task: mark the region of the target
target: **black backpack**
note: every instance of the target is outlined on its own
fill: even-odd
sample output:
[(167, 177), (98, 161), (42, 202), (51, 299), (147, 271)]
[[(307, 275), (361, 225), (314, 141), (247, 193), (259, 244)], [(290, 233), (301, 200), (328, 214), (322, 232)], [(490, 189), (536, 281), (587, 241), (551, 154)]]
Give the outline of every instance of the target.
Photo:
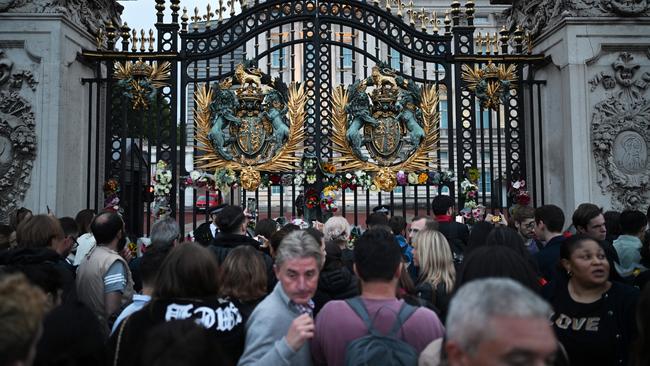
[(360, 297), (354, 297), (345, 301), (364, 322), (368, 329), (368, 334), (349, 343), (346, 350), (345, 364), (350, 366), (367, 365), (417, 365), (418, 359), (418, 353), (414, 347), (402, 340), (396, 337), (396, 335), (406, 321), (417, 309), (416, 307), (403, 303), (399, 311), (395, 322), (388, 334), (384, 335), (378, 332), (374, 327), (367, 311)]

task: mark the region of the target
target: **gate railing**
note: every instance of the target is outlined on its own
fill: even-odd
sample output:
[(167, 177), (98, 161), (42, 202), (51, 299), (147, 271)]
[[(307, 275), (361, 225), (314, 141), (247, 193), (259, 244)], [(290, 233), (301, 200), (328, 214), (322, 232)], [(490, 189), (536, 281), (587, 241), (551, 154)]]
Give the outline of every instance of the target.
[[(338, 155), (332, 149), (331, 94), (335, 87), (369, 77), (372, 67), (381, 61), (388, 62), (399, 75), (421, 84), (433, 84), (441, 97), (439, 106), (441, 138), (435, 151), (430, 152), (430, 170), (452, 171), (458, 178), (453, 184), (434, 186), (428, 184), (401, 186), (390, 192), (373, 192), (358, 188), (340, 191), (339, 200), (340, 212), (356, 225), (361, 225), (374, 205), (389, 204), (394, 215), (432, 215), (430, 200), (439, 193), (454, 195), (462, 207), (463, 202), (461, 182), (471, 167), (479, 171), (477, 203), (499, 211), (514, 203), (508, 193), (512, 181), (526, 179), (529, 183), (533, 204), (543, 203), (543, 180), (540, 147), (542, 83), (534, 80), (530, 69), (544, 56), (527, 54), (529, 40), (521, 27), (485, 35), (475, 34), (473, 1), (462, 5), (455, 0), (446, 15), (421, 11), (399, 4), (359, 1), (233, 1), (231, 7), (217, 6), (218, 10), (181, 12), (179, 0), (156, 0), (156, 30), (147, 32), (107, 24), (98, 41), (98, 50), (84, 50), (84, 57), (96, 63), (97, 78), (85, 80), (89, 93), (97, 102), (88, 112), (89, 122), (94, 128), (88, 137), (88, 144), (97, 147), (88, 159), (97, 169), (88, 176), (87, 206), (104, 207), (100, 191), (91, 190), (113, 177), (119, 185), (120, 206), (124, 209), (130, 227), (137, 233), (148, 232), (154, 215), (147, 199), (156, 163), (162, 159), (170, 164), (169, 208), (187, 232), (209, 218), (206, 212), (196, 210), (196, 199), (204, 195), (208, 209), (214, 201), (213, 195), (182, 186), (179, 181), (194, 169), (195, 143), (193, 94), (203, 83), (220, 81), (233, 75), (235, 65), (249, 58), (268, 74), (286, 82), (295, 81), (304, 83), (308, 93), (305, 149), (322, 161), (336, 162)], [(141, 59), (148, 66), (171, 62), (168, 84), (156, 89), (147, 109), (136, 110), (114, 71), (115, 65)], [(249, 192), (240, 188), (224, 192), (225, 201), (245, 203), (255, 198), (260, 216), (295, 216), (300, 210), (294, 204), (300, 190), (310, 188), (282, 182)], [(510, 97), (499, 99), (497, 106), (487, 106), (476, 90), (476, 83), (495, 81), (488, 76), (469, 80), (463, 65), (474, 71), (488, 72), (491, 64), (506, 69), (513, 64), (512, 81), (497, 77), (497, 81), (512, 83), (513, 87), (502, 84)], [(171, 12), (171, 22), (164, 22), (167, 4)]]

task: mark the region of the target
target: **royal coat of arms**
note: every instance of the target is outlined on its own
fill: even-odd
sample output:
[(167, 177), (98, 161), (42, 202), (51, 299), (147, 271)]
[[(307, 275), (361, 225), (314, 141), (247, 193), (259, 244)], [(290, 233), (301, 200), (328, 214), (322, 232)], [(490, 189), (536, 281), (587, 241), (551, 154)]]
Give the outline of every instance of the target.
[(229, 77), (210, 87), (203, 85), (195, 94), (196, 108), (194, 112), (197, 131), (198, 149), (203, 152), (196, 160), (196, 168), (208, 170), (226, 168), (246, 172), (255, 177), (259, 175), (259, 171), (278, 172), (286, 172), (296, 168), (301, 158), (296, 154), (302, 147), (304, 134), (303, 127), (305, 116), (304, 106), (307, 97), (303, 87), (293, 82), (289, 87), (278, 78), (274, 79), (265, 74), (250, 60), (236, 66), (234, 77)]
[[(433, 86), (420, 87), (411, 80), (401, 77), (385, 63), (380, 63), (373, 67), (371, 77), (356, 81), (345, 89), (342, 85), (334, 91), (333, 100), (333, 134), (334, 150), (342, 156), (336, 160), (340, 163), (339, 170), (346, 171), (361, 169), (368, 171), (377, 171), (388, 176), (391, 171), (406, 170), (412, 171), (429, 169), (437, 148), (439, 115), (438, 110), (438, 97)], [(367, 90), (373, 88), (369, 95)]]

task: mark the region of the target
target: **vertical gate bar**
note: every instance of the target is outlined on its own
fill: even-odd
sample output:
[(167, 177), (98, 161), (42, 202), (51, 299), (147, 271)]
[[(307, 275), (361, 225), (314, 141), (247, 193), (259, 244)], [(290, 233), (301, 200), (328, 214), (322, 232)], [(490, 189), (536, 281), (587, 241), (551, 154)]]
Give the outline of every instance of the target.
[(280, 217), (284, 216), (284, 203), (283, 199), (284, 193), (284, 186), (281, 182), (280, 184), (279, 203), (280, 208), (279, 209), (279, 215)]
[[(122, 194), (120, 199), (126, 201), (128, 200), (125, 198), (130, 198), (127, 192), (125, 183), (126, 171), (126, 152), (127, 148), (126, 144), (127, 134), (126, 128), (127, 130), (128, 107), (130, 104), (124, 96), (120, 96), (121, 105), (120, 106), (121, 117), (120, 124), (120, 138), (121, 142), (120, 151), (120, 166), (119, 173), (120, 191)], [(126, 214), (128, 220), (126, 220), (127, 230), (133, 230), (130, 226), (133, 212), (133, 207), (128, 207)]]
[[(344, 57), (343, 53), (344, 49), (340, 44), (339, 47), (339, 64), (340, 78), (340, 82), (341, 84), (345, 84), (344, 73)], [(339, 42), (342, 43), (344, 42), (343, 30), (343, 26), (339, 24)]]
[[(100, 126), (102, 98), (102, 94), (101, 91), (104, 90), (105, 94), (109, 96), (109, 90), (106, 83), (102, 89), (101, 74), (101, 62), (97, 62), (96, 73), (98, 78), (96, 98), (95, 119), (97, 126), (95, 133), (95, 166), (94, 173), (95, 171), (94, 190), (94, 204), (93, 208), (97, 213), (99, 210), (99, 188), (101, 183), (99, 178), (100, 164)], [(106, 151), (110, 151), (110, 146), (103, 146)], [(105, 121), (105, 126), (109, 125), (109, 120), (108, 117)], [(105, 127), (104, 132), (108, 131)]]
[[(502, 181), (500, 187), (499, 194), (502, 207), (504, 202), (504, 198), (502, 194), (504, 189), (505, 188), (506, 192), (509, 186), (514, 178), (512, 172), (512, 166), (514, 163), (513, 155), (515, 152), (512, 147), (511, 128), (511, 122), (513, 119), (510, 113), (511, 107), (509, 99), (507, 102), (503, 103), (503, 117), (504, 115), (503, 127), (505, 155), (505, 166), (504, 166), (506, 178), (506, 183), (504, 187)], [(511, 203), (507, 193), (505, 195), (505, 207), (507, 208)]]
[[(534, 90), (533, 77), (533, 73), (529, 64), (529, 77), (527, 91), (529, 96), (528, 101), (530, 113), (530, 143), (531, 148), (529, 149), (531, 153), (531, 172), (532, 178), (530, 181), (532, 184), (531, 194), (532, 198), (532, 203), (533, 207), (537, 207), (537, 181), (536, 172), (537, 168), (536, 163), (535, 131), (535, 108), (533, 92)], [(525, 180), (528, 182), (528, 179)]]
[[(210, 76), (211, 62), (210, 58), (206, 58), (204, 68), (199, 70), (204, 70), (205, 74), (204, 82), (207, 87), (210, 87)], [(209, 186), (207, 186), (205, 194), (205, 213), (206, 217), (209, 216), (209, 213), (211, 205), (211, 198)], [(222, 73), (222, 57), (219, 57), (217, 61), (217, 70), (218, 76), (217, 83), (221, 77)], [(196, 205), (196, 203), (193, 204)]]
[[(362, 64), (363, 72), (363, 77), (364, 79), (368, 77), (368, 44), (367, 33), (363, 31), (363, 37), (362, 41), (363, 45), (363, 66)], [(365, 213), (366, 217), (369, 215), (370, 195), (369, 189), (366, 189), (366, 202)], [(358, 218), (355, 214), (355, 226), (359, 226)]]
[[(485, 135), (484, 114), (485, 109), (479, 104), (479, 116), (478, 120), (480, 131), (480, 154), (481, 172), (482, 182), (481, 193), (483, 205), (487, 207), (487, 183), (485, 165), (485, 143), (484, 139)], [(492, 177), (490, 174), (490, 181)]]
[[(454, 84), (452, 75), (454, 75), (457, 67), (457, 63), (447, 63), (445, 66), (445, 77), (446, 81), (445, 86), (445, 95), (447, 103), (447, 108), (446, 112), (447, 116), (447, 138), (448, 160), (448, 167), (449, 171), (454, 172), (454, 176), (459, 181), (463, 178), (455, 170), (455, 143), (454, 139), (455, 135), (455, 122), (453, 113), (455, 105), (455, 101)], [(456, 186), (460, 184), (458, 181), (456, 185), (452, 182), (450, 185), (449, 190), (450, 196), (453, 197), (456, 191)]]
[[(192, 220), (193, 221), (192, 225), (194, 229), (197, 227), (197, 212), (196, 208), (197, 196), (197, 189), (193, 187), (192, 193), (193, 197)], [(193, 80), (192, 84), (194, 94), (198, 89), (199, 85), (197, 81), (198, 75), (198, 61), (194, 61), (192, 71), (193, 69)], [(209, 214), (209, 207), (206, 206), (203, 218), (204, 222), (208, 222)], [(196, 132), (196, 126), (194, 126), (193, 131), (193, 142), (195, 146), (197, 145)], [(208, 184), (206, 187), (206, 195), (209, 195), (210, 189)], [(192, 106), (196, 109), (196, 101), (192, 98)], [(223, 197), (222, 193), (219, 189), (216, 197)], [(193, 157), (196, 158), (197, 150), (193, 148)], [(183, 75), (187, 74), (186, 73), (185, 68), (183, 71)], [(221, 58), (219, 58), (219, 64), (221, 64)], [(182, 85), (185, 87), (185, 84)]]
[[(278, 72), (280, 81), (281, 80), (283, 80), (284, 65), (284, 48), (283, 47), (279, 48), (277, 52), (279, 53), (278, 58), (279, 56), (279, 68)], [(278, 38), (278, 45), (282, 45), (283, 43), (283, 27), (281, 26), (279, 27)]]
[[(434, 77), (435, 85), (435, 90), (438, 97), (438, 104), (437, 109), (439, 113), (438, 127), (438, 140), (436, 145), (436, 149), (437, 171), (442, 172), (442, 165), (441, 138), (442, 140), (441, 131), (442, 131), (440, 121), (441, 118), (440, 107), (441, 100), (440, 95), (440, 70), (441, 64), (436, 62), (435, 67)], [(438, 185), (438, 191), (436, 192), (436, 196), (439, 195), (441, 185)], [(447, 155), (449, 158), (449, 147), (448, 149)], [(429, 202), (429, 207), (431, 207), (431, 202)], [(448, 99), (447, 97), (444, 98)]]
[(498, 203), (498, 207), (500, 211), (503, 207), (502, 187), (503, 189), (502, 176), (503, 169), (502, 166), (503, 165), (502, 158), (502, 140), (501, 121), (502, 123), (501, 114), (502, 108), (499, 108), (499, 112), (496, 114), (497, 124), (497, 154), (498, 160), (497, 158), (498, 163), (497, 168), (498, 179), (497, 189), (499, 202)]
[[(148, 235), (150, 234), (151, 220), (151, 204), (147, 204), (146, 211), (147, 224), (147, 228), (146, 234)], [(146, 143), (148, 144), (147, 149), (146, 156), (147, 166), (151, 165), (151, 145), (148, 138)], [(146, 179), (148, 185), (151, 181), (151, 169), (147, 168)], [(148, 112), (148, 120), (150, 124), (152, 120), (152, 113), (151, 108)], [(179, 227), (181, 227), (181, 231), (183, 231), (182, 228), (179, 223)]]
[(494, 182), (496, 182), (495, 175), (494, 162), (495, 158), (494, 149), (494, 128), (495, 130), (494, 121), (494, 113), (490, 113), (488, 116), (488, 122), (489, 126), (488, 133), (488, 142), (490, 154), (489, 168), (490, 172), (491, 182), (492, 183), (490, 200), (491, 202), (491, 208), (493, 209), (497, 207), (495, 201), (495, 194), (496, 190), (494, 186)]
[[(131, 186), (130, 184), (128, 195), (131, 206), (129, 217), (132, 225), (138, 222), (137, 227), (129, 227), (130, 232), (135, 232), (139, 237), (141, 234), (140, 225), (142, 225), (142, 212), (138, 212), (140, 207), (139, 208), (140, 197), (136, 197), (134, 191), (137, 183), (135, 178), (140, 176), (140, 169), (136, 170), (134, 145), (136, 141), (136, 136), (141, 132), (142, 118), (144, 112), (141, 108), (138, 112), (138, 121), (132, 125), (134, 125), (133, 132), (129, 132), (130, 125), (128, 118), (124, 120), (126, 125), (128, 144), (127, 150), (132, 151), (129, 155), (129, 160), (131, 164)], [(137, 116), (134, 112), (132, 116)], [(139, 161), (137, 165), (141, 165)], [(138, 207), (138, 211), (134, 210)]]
[[(339, 62), (340, 80), (340, 84), (345, 84), (344, 67), (344, 48), (339, 44)], [(346, 214), (346, 189), (342, 189), (341, 200), (341, 210), (344, 218)], [(344, 37), (343, 26), (339, 23), (339, 41), (341, 44), (344, 43)], [(333, 149), (331, 149), (331, 154), (333, 154)]]
[[(517, 126), (516, 130), (517, 134), (516, 138), (518, 145), (517, 153), (519, 165), (518, 164), (519, 172), (512, 171), (511, 175), (512, 178), (523, 179), (527, 181), (527, 172), (526, 149), (526, 132), (524, 96), (524, 86), (523, 82), (517, 83), (517, 96), (516, 94), (517, 105), (516, 112)], [(523, 64), (518, 64), (518, 80), (523, 81)]]
[(542, 106), (541, 89), (542, 83), (537, 83), (537, 100), (538, 122), (538, 134), (539, 138), (538, 145), (540, 150), (539, 157), (540, 186), (540, 191), (541, 205), (545, 205), (545, 196), (544, 192), (545, 188), (544, 173), (544, 168), (543, 161), (544, 163), (543, 148), (543, 133)]
[[(113, 135), (113, 131), (115, 122), (113, 119), (114, 100), (113, 89), (113, 71), (114, 61), (109, 59), (106, 63), (107, 76), (106, 87), (106, 109), (105, 114), (106, 118), (105, 135), (105, 140), (104, 173), (104, 181), (107, 181), (108, 179), (113, 177), (112, 165)], [(96, 207), (99, 213), (99, 206)], [(102, 187), (99, 183), (98, 187)]]
[[(271, 183), (267, 189), (267, 217), (270, 218), (272, 217), (272, 185)], [(271, 76), (271, 71), (273, 59), (273, 53), (267, 53), (266, 60), (266, 73)], [(266, 51), (270, 50), (272, 47), (272, 34), (270, 30), (265, 31), (266, 39)], [(274, 52), (279, 52), (278, 50)], [(262, 68), (262, 66), (259, 67)]]
[[(381, 57), (379, 39), (376, 37), (374, 37), (373, 42), (374, 40), (375, 56), (377, 60), (381, 60)], [(382, 203), (381, 191), (380, 189), (377, 193), (377, 206), (380, 206)], [(368, 210), (370, 209), (369, 207)]]
[(267, 189), (267, 217), (271, 218), (272, 216), (272, 206), (271, 208), (272, 202), (272, 187), (270, 184)]
[[(475, 115), (475, 107), (472, 102), (473, 100), (469, 92), (467, 84), (461, 77), (461, 67), (455, 67), (455, 89), (453, 89), (455, 96), (459, 98), (455, 108), (457, 120), (455, 124), (457, 129), (456, 134), (457, 142), (459, 149), (457, 159), (459, 172), (464, 172), (465, 167), (476, 167), (476, 131), (474, 123)], [(455, 53), (461, 55), (470, 55), (474, 54), (474, 42), (473, 40), (474, 26), (458, 26), (458, 18), (454, 19), (453, 36)], [(457, 184), (457, 188), (460, 192), (461, 177), (459, 177)], [(463, 105), (463, 102), (469, 99), (469, 105)], [(465, 138), (465, 132), (469, 132), (469, 137)], [(465, 122), (469, 123), (469, 127), (465, 127)], [(460, 193), (457, 201), (460, 203)], [(469, 152), (469, 159), (465, 156)], [(464, 112), (468, 112), (467, 116)]]
[[(290, 52), (289, 79), (289, 83), (296, 78), (295, 72), (296, 58), (295, 50), (295, 46), (293, 42), (295, 39), (295, 22), (291, 22), (290, 27), (290, 38), (292, 43), (290, 47)], [(291, 215), (292, 219), (296, 217), (297, 215), (295, 204), (296, 198), (296, 185), (292, 175), (291, 186)], [(300, 78), (297, 79), (300, 80)]]
[[(426, 216), (430, 215), (431, 211), (430, 201), (431, 201), (430, 191), (430, 187), (429, 184), (425, 184), (425, 200)], [(428, 79), (428, 73), (427, 62), (423, 61), (424, 65), (423, 72), (423, 77), (424, 81), (423, 84), (423, 88), (426, 87)], [(427, 168), (430, 168), (430, 161), (431, 160), (427, 159)], [(431, 153), (427, 152), (427, 157), (429, 157)], [(402, 68), (402, 64), (400, 59), (400, 68)], [(427, 169), (427, 175), (428, 173), (428, 169)]]
[(407, 198), (406, 191), (408, 187), (409, 186), (401, 186), (402, 198), (402, 214), (405, 219), (406, 219), (407, 215)]
[[(86, 208), (90, 207), (91, 181), (92, 157), (92, 139), (93, 123), (92, 119), (93, 113), (93, 81), (88, 83), (88, 99), (89, 103), (88, 112), (88, 140), (87, 149), (88, 153), (87, 158), (88, 158), (86, 180)], [(99, 91), (99, 83), (97, 88)]]
[(255, 191), (255, 199), (258, 207), (257, 207), (258, 209), (258, 213), (261, 214), (261, 212), (259, 202), (259, 189), (258, 187)]
[(413, 193), (414, 209), (414, 216), (418, 216), (419, 214), (418, 195), (419, 184), (418, 186), (416, 183), (413, 187), (414, 195)]

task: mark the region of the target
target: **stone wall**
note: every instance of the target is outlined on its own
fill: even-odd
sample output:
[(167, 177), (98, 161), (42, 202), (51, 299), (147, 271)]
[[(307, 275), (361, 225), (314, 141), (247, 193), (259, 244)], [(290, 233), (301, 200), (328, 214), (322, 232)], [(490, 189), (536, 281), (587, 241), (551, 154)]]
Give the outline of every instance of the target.
[[(544, 147), (546, 202), (558, 204), (570, 214), (579, 203), (592, 202), (609, 209), (632, 207), (645, 211), (650, 203), (647, 186), (650, 167), (647, 153), (650, 149), (650, 136), (644, 133), (649, 127), (648, 104), (646, 90), (650, 69), (650, 38), (650, 19), (629, 19), (567, 18), (537, 40), (534, 52), (549, 55), (549, 63), (536, 73), (536, 78), (548, 81), (543, 99), (544, 121)], [(638, 160), (634, 164), (624, 161), (621, 143), (631, 138), (638, 146)]]
[(650, 95), (647, 91), (650, 77), (650, 7), (646, 0), (619, 1), (615, 0), (517, 0), (507, 14), (510, 26), (524, 25), (533, 37), (533, 53), (544, 53), (548, 62), (535, 72), (535, 79), (547, 81), (542, 100), (543, 118), (543, 147), (545, 202), (560, 205), (567, 215), (567, 222), (578, 203), (592, 202), (605, 208), (620, 210), (630, 207), (645, 211), (650, 203), (649, 179), (650, 161), (650, 125)]
[[(2, 78), (8, 78), (0, 86), (2, 93), (15, 93), (31, 112), (32, 125), (21, 129), (28, 131), (28, 136), (33, 136), (33, 151), (13, 155), (11, 159), (21, 163), (20, 174), (0, 162), (0, 221), (6, 221), (8, 214), (17, 207), (24, 206), (38, 213), (46, 212), (47, 206), (59, 216), (73, 216), (86, 205), (86, 180), (88, 169), (88, 137), (89, 125), (88, 116), (89, 104), (96, 102), (90, 99), (86, 85), (82, 85), (82, 78), (91, 78), (95, 76), (93, 68), (81, 62), (79, 56), (82, 48), (93, 49), (95, 42), (88, 24), (98, 25), (100, 20), (82, 22), (71, 15), (75, 7), (67, 8), (67, 12), (57, 8), (31, 9), (38, 12), (28, 14), (19, 12), (21, 8), (2, 8), (4, 2), (0, 1), (0, 10), (9, 11), (0, 14), (0, 71)], [(9, 146), (14, 151), (19, 151), (22, 142), (7, 138), (16, 129), (3, 133), (0, 126), (0, 146)], [(0, 113), (0, 124), (7, 119), (16, 120), (16, 117), (8, 118), (12, 113), (5, 108)], [(18, 78), (23, 80), (21, 87), (12, 86), (11, 81)], [(22, 5), (19, 0), (12, 5)], [(32, 6), (40, 1), (29, 2)]]

